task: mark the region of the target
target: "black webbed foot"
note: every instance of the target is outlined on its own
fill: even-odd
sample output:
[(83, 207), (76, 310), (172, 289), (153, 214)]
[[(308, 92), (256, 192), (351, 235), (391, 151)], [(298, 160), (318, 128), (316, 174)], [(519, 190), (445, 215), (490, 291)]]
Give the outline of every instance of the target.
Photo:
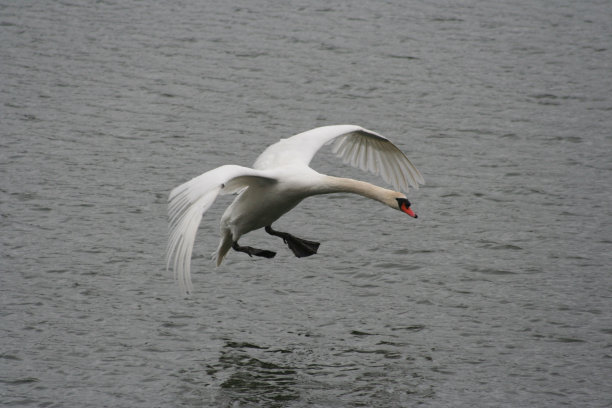
[(271, 226), (266, 226), (265, 231), (271, 235), (277, 236), (282, 238), (289, 248), (294, 254), (298, 258), (310, 256), (316, 254), (320, 245), (320, 243), (313, 241), (303, 239), (296, 237), (291, 234), (274, 230)]
[(243, 252), (247, 254), (251, 257), (256, 256), (268, 258), (274, 258), (277, 252), (255, 248), (248, 246), (242, 246), (238, 245), (237, 241), (232, 244), (233, 249), (239, 252)]

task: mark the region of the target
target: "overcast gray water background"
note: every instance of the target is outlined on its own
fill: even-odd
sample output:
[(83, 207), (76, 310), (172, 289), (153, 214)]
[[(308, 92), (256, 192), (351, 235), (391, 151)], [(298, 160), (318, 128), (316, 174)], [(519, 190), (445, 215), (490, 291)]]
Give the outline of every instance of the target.
[[(0, 178), (1, 272), (0, 405), (23, 407), (411, 407), (612, 407), (612, 216), (612, 4), (608, 1), (407, 1), (303, 2), (189, 1), (0, 1)], [(419, 217), (417, 221), (361, 197), (339, 195), (310, 198), (276, 224), (279, 229), (322, 242), (319, 255), (295, 259), (279, 240), (255, 231), (240, 242), (279, 251), (274, 261), (232, 253), (221, 268), (214, 268), (209, 256), (217, 245), (218, 218), (231, 198), (223, 197), (203, 219), (194, 250), (194, 294), (185, 300), (165, 268), (167, 194), (175, 186), (207, 170), (226, 163), (249, 165), (269, 143), (316, 126), (347, 123), (362, 125), (391, 138), (422, 171), (428, 184), (408, 194)], [(380, 179), (339, 164), (329, 151), (322, 151), (312, 163), (316, 170), (383, 183)]]

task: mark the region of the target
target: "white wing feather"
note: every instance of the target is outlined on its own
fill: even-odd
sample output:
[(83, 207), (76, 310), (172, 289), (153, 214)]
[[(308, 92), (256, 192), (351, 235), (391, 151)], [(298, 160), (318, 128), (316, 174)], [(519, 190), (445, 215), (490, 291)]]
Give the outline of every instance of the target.
[(392, 185), (399, 191), (408, 191), (410, 186), (418, 190), (419, 184), (424, 184), (423, 176), (404, 154), (400, 149), (387, 139), (370, 131), (364, 130), (349, 133), (338, 137), (332, 149), (335, 154), (342, 159), (344, 163), (381, 176), (383, 180)]
[(318, 150), (323, 146), (337, 139), (332, 151), (346, 163), (381, 176), (385, 181), (401, 191), (408, 191), (410, 186), (417, 188), (419, 184), (424, 184), (424, 180), (421, 174), (400, 149), (384, 137), (372, 131), (353, 125), (336, 125), (316, 128), (279, 141), (269, 147), (259, 156), (254, 165), (255, 169), (270, 169), (279, 166), (300, 163), (308, 165)]
[(236, 165), (225, 165), (207, 172), (173, 189), (169, 196), (169, 208), (168, 213), (170, 221), (169, 232), (169, 239), (166, 254), (167, 270), (172, 265), (175, 278), (183, 291), (189, 293), (192, 289), (190, 273), (190, 262), (196, 234), (203, 215), (211, 206), (219, 194), (227, 194), (240, 191), (248, 187), (250, 183), (263, 181), (270, 182), (276, 182), (274, 178), (264, 172)]

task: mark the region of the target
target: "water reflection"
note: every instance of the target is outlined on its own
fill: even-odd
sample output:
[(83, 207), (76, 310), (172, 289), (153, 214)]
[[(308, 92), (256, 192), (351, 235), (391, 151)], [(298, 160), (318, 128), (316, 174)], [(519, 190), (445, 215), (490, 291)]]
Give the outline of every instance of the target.
[[(300, 395), (295, 388), (297, 381), (297, 374), (294, 368), (263, 360), (259, 355), (261, 351), (266, 352), (267, 348), (248, 343), (230, 341), (226, 343), (219, 359), (221, 371), (232, 372), (227, 379), (221, 383), (221, 390), (219, 396), (220, 402), (233, 406), (248, 406), (285, 407), (290, 402), (298, 399)], [(258, 354), (257, 358), (252, 354)]]

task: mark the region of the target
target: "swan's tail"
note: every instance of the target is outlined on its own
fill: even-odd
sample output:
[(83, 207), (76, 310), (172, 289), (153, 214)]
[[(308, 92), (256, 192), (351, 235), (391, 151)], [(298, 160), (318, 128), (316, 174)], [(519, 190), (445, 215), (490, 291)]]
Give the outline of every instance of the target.
[(213, 259), (218, 267), (220, 266), (223, 260), (231, 247), (232, 247), (233, 241), (230, 231), (227, 229), (222, 230), (222, 237), (219, 243), (218, 247), (216, 251), (213, 255)]

